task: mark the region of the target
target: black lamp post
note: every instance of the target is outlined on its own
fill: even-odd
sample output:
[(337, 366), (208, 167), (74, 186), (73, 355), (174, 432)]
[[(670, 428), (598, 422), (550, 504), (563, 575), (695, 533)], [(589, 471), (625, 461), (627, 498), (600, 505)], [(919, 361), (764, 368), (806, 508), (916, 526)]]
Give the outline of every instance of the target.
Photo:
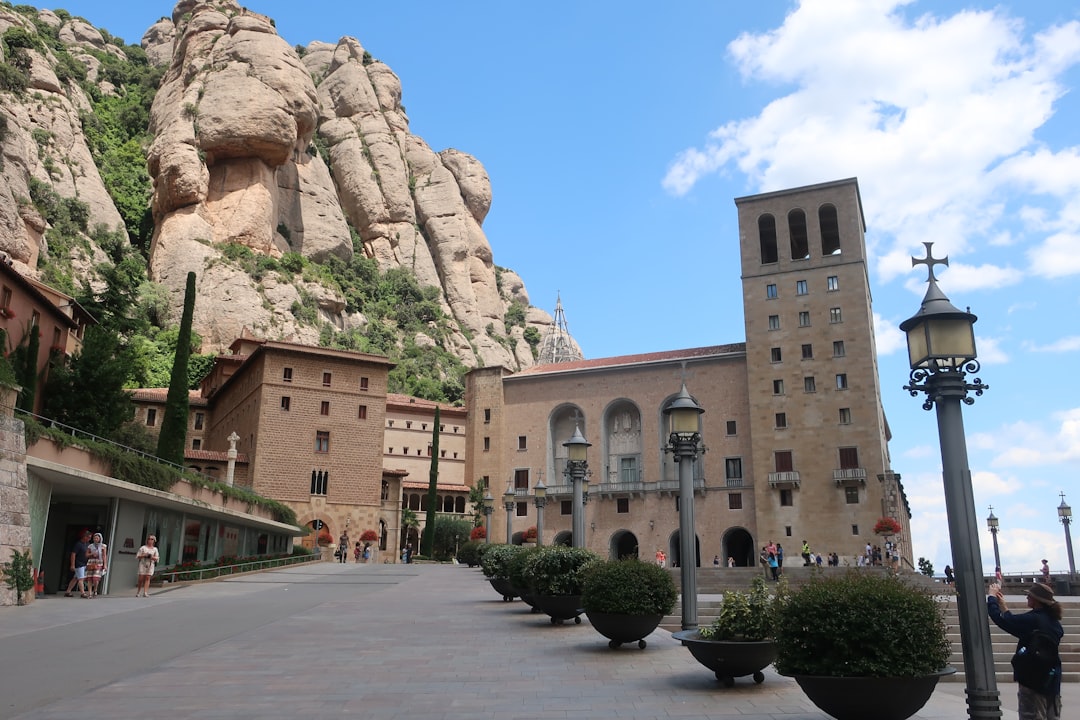
[(700, 415), (705, 411), (693, 401), (683, 382), (679, 395), (663, 410), (669, 421), (669, 443), (666, 450), (672, 453), (679, 467), (678, 471), (679, 479), (680, 573), (682, 588), (682, 630), (692, 630), (698, 628), (697, 613), (697, 586), (696, 579), (697, 565), (694, 508), (693, 463), (698, 453), (701, 436), (699, 431)]
[(483, 500), (483, 512), (485, 516), (485, 543), (490, 543), (491, 539), (491, 516), (493, 512), (494, 504), (495, 501), (488, 488), (485, 492)]
[(986, 520), (988, 529), (992, 535), (995, 563), (995, 570), (1000, 569), (1001, 567), (997, 534), (999, 530), (999, 519), (992, 513), (992, 506), (989, 506), (990, 514)]
[(585, 547), (584, 518), (584, 500), (587, 468), (587, 448), (591, 446), (581, 433), (579, 427), (575, 425), (575, 431), (569, 440), (562, 444), (568, 449), (568, 458), (566, 472), (573, 485), (572, 522), (572, 546), (576, 548)]
[(1070, 577), (1076, 574), (1073, 550), (1070, 531), (1071, 521), (1071, 507), (1065, 503), (1065, 497), (1063, 491), (1061, 494), (1062, 501), (1057, 510), (1059, 518), (1064, 527), (1066, 542), (1067, 555), (1069, 564)]
[(516, 493), (511, 483), (508, 482), (506, 490), (503, 495), (504, 505), (506, 512), (506, 544), (512, 544), (513, 540), (513, 514), (516, 504)]
[(918, 313), (899, 325), (907, 337), (911, 383), (903, 387), (916, 397), (922, 391), (927, 397), (922, 408), (929, 410), (936, 407), (947, 515), (957, 588), (957, 596), (969, 718), (1001, 719), (1001, 709), (985, 602), (985, 589), (961, 404), (974, 404), (969, 391), (980, 397), (988, 387), (977, 377), (969, 384), (965, 374), (979, 372), (973, 327), (978, 317), (953, 306), (938, 286), (933, 267), (937, 264), (948, 265), (948, 258), (932, 258), (932, 242), (925, 242), (927, 258), (911, 260), (913, 265), (927, 264), (929, 286)]
[(537, 510), (537, 538), (536, 542), (538, 547), (543, 545), (543, 527), (544, 511), (546, 504), (546, 486), (540, 478), (534, 487), (534, 503)]

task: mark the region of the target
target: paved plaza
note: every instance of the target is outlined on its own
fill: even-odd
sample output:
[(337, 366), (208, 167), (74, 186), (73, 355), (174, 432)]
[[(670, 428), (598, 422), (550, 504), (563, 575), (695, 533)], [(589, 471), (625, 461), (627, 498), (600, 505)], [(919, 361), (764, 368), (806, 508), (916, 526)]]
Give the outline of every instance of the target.
[[(109, 597), (88, 600), (50, 596), (24, 608), (0, 607), (0, 716), (3, 720), (136, 719), (167, 717), (171, 720), (248, 718), (264, 720), (349, 717), (378, 719), (463, 720), (714, 718), (824, 720), (828, 717), (812, 706), (793, 681), (768, 670), (762, 686), (744, 678), (727, 690), (666, 631), (653, 632), (644, 651), (628, 645), (614, 651), (587, 623), (552, 626), (546, 616), (531, 614), (525, 603), (503, 603), (478, 570), (446, 565), (369, 565), (322, 563), (204, 583), (156, 589), (151, 598)], [(932, 699), (916, 718), (966, 718), (963, 683), (940, 683)], [(1074, 717), (1080, 705), (1080, 686), (1066, 685), (1063, 717)], [(1005, 718), (1016, 718), (1015, 685), (1000, 686)]]

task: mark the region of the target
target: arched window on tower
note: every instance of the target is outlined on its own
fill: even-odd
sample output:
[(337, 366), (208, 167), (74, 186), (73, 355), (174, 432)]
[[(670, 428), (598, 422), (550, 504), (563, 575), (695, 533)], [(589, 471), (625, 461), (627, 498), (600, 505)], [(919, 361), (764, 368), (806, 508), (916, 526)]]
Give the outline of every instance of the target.
[(793, 209), (788, 214), (788, 219), (790, 240), (791, 260), (801, 260), (809, 258), (809, 248), (807, 232), (807, 225), (805, 212), (800, 209)]
[(761, 264), (769, 264), (778, 262), (778, 258), (775, 217), (770, 214), (764, 214), (759, 217), (758, 221), (761, 259)]
[(841, 254), (841, 248), (836, 207), (828, 203), (820, 207), (818, 212), (822, 243), (822, 256)]

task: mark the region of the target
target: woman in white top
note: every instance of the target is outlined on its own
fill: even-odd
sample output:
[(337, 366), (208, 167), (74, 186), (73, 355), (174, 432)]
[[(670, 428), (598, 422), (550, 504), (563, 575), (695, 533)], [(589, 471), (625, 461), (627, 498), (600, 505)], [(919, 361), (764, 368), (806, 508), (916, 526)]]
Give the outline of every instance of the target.
[(89, 586), (88, 591), (90, 597), (97, 597), (100, 582), (106, 571), (107, 553), (107, 545), (102, 542), (102, 534), (96, 531), (92, 537), (92, 541), (87, 547), (87, 579)]
[(156, 564), (159, 560), (159, 552), (156, 546), (156, 537), (150, 534), (147, 538), (146, 544), (140, 547), (137, 554), (138, 562), (138, 573), (137, 592), (136, 597), (148, 597), (149, 584), (156, 568)]

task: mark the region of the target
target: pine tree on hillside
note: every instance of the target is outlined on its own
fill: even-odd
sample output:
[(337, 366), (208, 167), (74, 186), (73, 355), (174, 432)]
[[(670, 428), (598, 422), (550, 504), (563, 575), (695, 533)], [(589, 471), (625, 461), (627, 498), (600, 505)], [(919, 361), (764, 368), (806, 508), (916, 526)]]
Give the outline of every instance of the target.
[(132, 418), (134, 408), (129, 394), (124, 388), (130, 358), (115, 332), (101, 326), (91, 325), (86, 330), (81, 350), (67, 362), (55, 362), (50, 369), (44, 390), (45, 398), (43, 414), (47, 417), (103, 438), (111, 438), (122, 424)]
[(184, 305), (169, 388), (156, 453), (159, 458), (183, 466), (189, 410), (188, 364), (191, 347), (191, 336), (195, 295), (195, 272), (188, 272)]
[(429, 475), (429, 483), (427, 509), (425, 526), (420, 549), (421, 555), (431, 558), (433, 551), (436, 521), (437, 501), (437, 487), (439, 456), (440, 408), (436, 405), (435, 410), (431, 459)]

